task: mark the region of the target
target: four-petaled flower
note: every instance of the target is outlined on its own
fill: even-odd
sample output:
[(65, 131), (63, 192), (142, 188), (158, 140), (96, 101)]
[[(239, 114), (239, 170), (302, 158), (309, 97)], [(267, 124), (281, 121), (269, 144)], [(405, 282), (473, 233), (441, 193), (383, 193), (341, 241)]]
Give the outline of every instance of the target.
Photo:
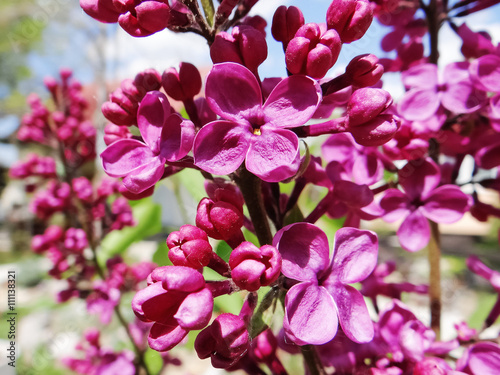
[(300, 165), (299, 140), (297, 135), (288, 129), (304, 125), (313, 115), (321, 99), (321, 89), (317, 82), (303, 75), (291, 76), (280, 81), (269, 95), (266, 101), (262, 105), (262, 92), (256, 77), (244, 66), (234, 63), (222, 63), (214, 65), (206, 80), (206, 98), (211, 109), (223, 119), (207, 123), (196, 135), (193, 151), (196, 165), (206, 171), (218, 175), (224, 175), (234, 172), (244, 161), (248, 171), (268, 182), (282, 181), (295, 175)]
[(140, 193), (153, 186), (161, 179), (165, 170), (165, 163), (176, 161), (184, 157), (191, 149), (194, 137), (194, 126), (192, 122), (184, 119), (176, 113), (172, 113), (167, 97), (159, 91), (148, 92), (140, 104), (137, 119), (139, 130), (144, 142), (133, 139), (120, 139), (108, 146), (101, 155), (105, 172), (112, 177), (123, 177), (123, 183), (127, 189), (134, 193)]
[(373, 324), (361, 293), (349, 284), (360, 282), (370, 275), (377, 263), (378, 241), (376, 234), (370, 231), (348, 228), (341, 228), (336, 232), (333, 259), (329, 261), (329, 247), (327, 235), (319, 228), (309, 223), (302, 222), (289, 225), (280, 230), (274, 238), (273, 245), (278, 248), (282, 256), (282, 272), (285, 276), (298, 282), (288, 290), (285, 300), (285, 314), (283, 326), (288, 337), (297, 345), (319, 345), (327, 343), (335, 337), (338, 329), (338, 321), (349, 339), (359, 343), (371, 341), (374, 335)]

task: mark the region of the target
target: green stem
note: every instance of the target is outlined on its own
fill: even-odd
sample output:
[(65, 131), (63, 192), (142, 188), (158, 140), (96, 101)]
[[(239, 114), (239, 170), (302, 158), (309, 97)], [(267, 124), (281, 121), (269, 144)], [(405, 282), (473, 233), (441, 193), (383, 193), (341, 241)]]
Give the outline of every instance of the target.
[(214, 19), (214, 8), (212, 0), (201, 0), (201, 3), (205, 14), (205, 18), (210, 27), (214, 26), (213, 25)]
[(301, 351), (307, 366), (311, 375), (324, 375), (326, 374), (322, 366), (318, 355), (314, 346), (310, 345), (306, 345), (301, 347)]

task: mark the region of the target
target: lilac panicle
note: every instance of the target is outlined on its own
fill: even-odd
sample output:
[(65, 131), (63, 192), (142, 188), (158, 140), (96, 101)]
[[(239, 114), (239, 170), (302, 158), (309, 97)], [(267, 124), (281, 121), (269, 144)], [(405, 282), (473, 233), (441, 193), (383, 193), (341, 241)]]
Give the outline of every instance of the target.
[[(337, 332), (339, 322), (346, 335), (355, 342), (369, 342), (374, 337), (374, 328), (361, 293), (348, 284), (362, 281), (372, 272), (376, 265), (378, 250), (378, 238), (373, 232), (351, 228), (342, 228), (336, 232), (333, 258), (330, 262), (328, 240), (324, 232), (316, 226), (306, 223), (295, 223), (282, 228), (274, 237), (273, 245), (277, 247), (282, 256), (282, 272), (286, 277), (299, 281), (287, 292), (285, 303), (284, 329), (289, 339), (297, 345), (322, 345), (333, 339)], [(331, 315), (331, 311), (337, 311), (336, 317)]]
[(194, 126), (192, 122), (185, 120), (176, 113), (171, 113), (170, 105), (165, 95), (158, 91), (154, 91), (147, 94), (141, 102), (138, 112), (138, 126), (144, 142), (133, 139), (121, 139), (108, 146), (101, 155), (105, 172), (112, 177), (124, 177), (123, 183), (132, 193), (140, 193), (153, 186), (160, 180), (165, 170), (165, 161), (177, 161), (183, 157), (190, 151), (194, 136)]
[(193, 151), (196, 165), (208, 172), (219, 175), (231, 174), (245, 161), (246, 169), (267, 182), (278, 182), (293, 176), (298, 170), (300, 162), (299, 143), (297, 135), (288, 129), (305, 124), (313, 115), (321, 98), (320, 87), (316, 82), (306, 76), (293, 76), (283, 79), (273, 90), (262, 106), (262, 94), (258, 81), (248, 69), (235, 63), (215, 64), (207, 78), (206, 87), (207, 101), (212, 110), (222, 118), (204, 126), (196, 135)]

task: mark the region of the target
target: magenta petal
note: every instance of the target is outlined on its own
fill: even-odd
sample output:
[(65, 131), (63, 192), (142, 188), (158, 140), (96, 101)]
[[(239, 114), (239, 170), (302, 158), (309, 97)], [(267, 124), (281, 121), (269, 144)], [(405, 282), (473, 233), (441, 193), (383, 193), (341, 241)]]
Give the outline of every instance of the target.
[(331, 274), (328, 280), (334, 280), (343, 284), (348, 284), (360, 282), (370, 275), (377, 263), (378, 249), (378, 240), (377, 236), (374, 232), (345, 227), (340, 229), (336, 232)]
[(138, 291), (135, 295), (132, 301), (132, 309), (138, 318), (143, 321), (155, 321), (163, 319), (166, 311), (167, 311), (173, 306), (178, 303), (179, 298), (182, 298), (182, 296), (170, 293), (163, 289), (161, 283), (154, 283), (145, 288)]
[(158, 1), (145, 1), (134, 7), (137, 15), (138, 23), (143, 27), (152, 33), (160, 31), (166, 28), (168, 25), (170, 13), (170, 7), (165, 3)]
[(412, 212), (403, 222), (397, 232), (398, 239), (402, 247), (406, 250), (411, 252), (415, 252), (422, 249), (428, 244), (430, 237), (430, 229), (428, 221), (418, 209)]
[(206, 80), (206, 97), (208, 104), (213, 111), (224, 119), (233, 120), (239, 120), (246, 119), (245, 114), (252, 113), (262, 106), (262, 96), (260, 87), (254, 75), (245, 67), (239, 64), (227, 62), (227, 63), (215, 64), (209, 73)]
[(279, 251), (282, 257), (282, 273), (286, 276), (293, 279), (303, 281), (313, 281), (317, 280), (317, 275), (329, 266), (329, 247), (327, 235), (321, 229), (314, 225), (309, 223), (302, 222), (289, 225), (283, 228), (277, 232), (273, 240), (273, 244)]
[(188, 154), (192, 147), (195, 134), (194, 124), (190, 121), (184, 119), (176, 113), (170, 115), (167, 119), (161, 135), (161, 155), (166, 158), (167, 161), (177, 161)]
[(297, 135), (291, 131), (284, 129), (271, 128), (264, 125), (261, 129), (261, 135), (256, 135), (252, 136), (249, 148), (246, 157), (246, 166), (248, 170), (265, 181), (270, 182), (279, 182), (291, 177), (297, 173), (300, 163), (299, 141)]
[(362, 184), (371, 185), (379, 181), (383, 178), (384, 170), (383, 164), (381, 160), (373, 153), (361, 153), (356, 155), (354, 159), (354, 163), (352, 169), (352, 173), (354, 180), (358, 184)]
[(471, 347), (469, 351), (469, 367), (474, 375), (497, 375), (500, 367), (500, 347), (496, 344), (488, 342), (481, 342), (483, 343), (478, 343)]
[(470, 197), (461, 191), (459, 187), (452, 185), (443, 185), (432, 191), (426, 200), (423, 206), (420, 207), (421, 212), (429, 219), (439, 223), (452, 223), (461, 219), (470, 206)]
[(283, 326), (286, 333), (291, 340), (298, 345), (304, 345), (308, 344), (317, 345), (325, 344), (334, 338), (338, 329), (338, 322), (337, 317), (334, 312), (335, 308), (334, 301), (332, 297), (325, 288), (311, 283), (300, 283), (295, 285), (287, 292), (285, 300), (285, 314)]
[(236, 123), (224, 121), (214, 121), (204, 126), (197, 134), (194, 141), (193, 152), (194, 153), (195, 165), (208, 172), (220, 175), (225, 175), (233, 172), (241, 165), (244, 160), (250, 144), (251, 129)]
[(312, 117), (318, 106), (321, 99), (321, 89), (318, 83), (314, 80), (308, 77), (299, 75), (286, 78), (279, 82), (270, 94), (264, 105), (263, 110), (266, 116), (267, 121), (274, 126), (291, 128), (303, 125)]
[(171, 317), (155, 323), (151, 328), (148, 339), (149, 346), (153, 349), (157, 351), (167, 351), (171, 349), (180, 343), (186, 336), (189, 331), (183, 328), (178, 325), (176, 320)]
[(454, 113), (471, 113), (476, 111), (487, 103), (487, 98), (485, 93), (474, 88), (474, 86), (468, 81), (463, 81), (449, 86), (446, 91), (442, 93), (441, 103), (445, 108)]
[(440, 100), (437, 92), (431, 89), (413, 89), (404, 94), (399, 104), (399, 112), (401, 116), (410, 121), (419, 121), (426, 120), (437, 112), (440, 104)]
[(151, 159), (148, 163), (144, 164), (128, 173), (123, 179), (123, 183), (126, 188), (130, 191), (134, 193), (140, 193), (155, 185), (159, 181), (163, 175), (165, 168), (165, 160), (162, 158), (156, 157)]
[(482, 148), (476, 153), (475, 158), (476, 163), (482, 168), (487, 169), (491, 169), (500, 166), (500, 143), (496, 143)]
[(478, 88), (487, 91), (496, 93), (500, 91), (500, 57), (495, 55), (489, 54), (480, 57), (476, 60), (471, 63), (470, 68), (471, 77)]
[(213, 304), (213, 297), (211, 292), (206, 288), (205, 288), (198, 292), (189, 294), (183, 301), (174, 317), (181, 327), (190, 330), (198, 330), (204, 328), (209, 322), (212, 316)]
[(163, 275), (162, 284), (164, 288), (170, 291), (179, 291), (187, 293), (198, 291), (205, 287), (205, 281), (202, 274), (193, 268), (181, 266), (170, 266), (167, 270)]
[(85, 12), (86, 13), (93, 18), (101, 22), (108, 23), (116, 23), (120, 14), (114, 6), (112, 0), (80, 0), (80, 5)]
[(139, 141), (131, 139), (121, 139), (108, 146), (101, 154), (104, 169), (107, 174), (113, 177), (121, 177), (126, 175), (140, 166), (153, 160), (154, 156), (150, 149), (143, 143)]
[(363, 297), (359, 291), (352, 287), (347, 285), (337, 285), (329, 288), (328, 289), (334, 300), (337, 308), (339, 321), (343, 331), (350, 340), (359, 343), (365, 343), (371, 341), (374, 336), (374, 329), (373, 324)]
[(436, 64), (425, 64), (417, 65), (403, 72), (402, 73), (402, 80), (405, 86), (409, 88), (430, 89), (434, 89), (438, 84), (437, 78), (438, 76), (438, 70)]
[(441, 176), (439, 167), (436, 164), (432, 159), (428, 158), (424, 160), (423, 159), (408, 162), (398, 173), (399, 181), (401, 185), (410, 199), (410, 200), (419, 199), (424, 200), (427, 196), (427, 195), (439, 185)]
[(410, 212), (410, 207), (411, 203), (406, 194), (401, 191), (397, 189), (388, 189), (383, 197), (380, 202), (380, 205), (384, 213), (383, 219), (388, 222), (393, 222), (409, 214)]
[(151, 91), (146, 94), (139, 105), (137, 117), (138, 126), (141, 134), (145, 142), (151, 149), (154, 153), (158, 154), (160, 150), (160, 142), (162, 131), (167, 119), (171, 112), (169, 102), (165, 94), (158, 91)]

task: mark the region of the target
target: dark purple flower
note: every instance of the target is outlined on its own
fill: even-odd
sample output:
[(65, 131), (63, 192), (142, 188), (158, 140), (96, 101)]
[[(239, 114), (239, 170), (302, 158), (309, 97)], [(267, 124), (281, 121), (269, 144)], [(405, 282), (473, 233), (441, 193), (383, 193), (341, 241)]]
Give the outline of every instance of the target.
[(337, 332), (339, 322), (348, 338), (358, 343), (371, 341), (374, 334), (373, 324), (361, 293), (348, 284), (356, 283), (365, 279), (373, 270), (377, 262), (378, 246), (377, 236), (373, 232), (349, 228), (342, 228), (336, 232), (333, 258), (330, 262), (328, 240), (324, 232), (316, 226), (306, 223), (295, 223), (287, 226), (279, 231), (274, 238), (273, 245), (277, 247), (282, 256), (282, 272), (286, 277), (299, 281), (286, 293), (285, 308), (284, 329), (290, 340), (298, 345), (322, 345), (333, 339)]
[(304, 76), (292, 76), (284, 79), (277, 85), (263, 104), (261, 88), (255, 76), (243, 66), (233, 63), (222, 63), (214, 66), (208, 76), (206, 84), (206, 96), (209, 105), (214, 112), (223, 118), (205, 125), (196, 136), (193, 149), (196, 165), (208, 172), (220, 175), (232, 173), (245, 161), (246, 168), (251, 172), (265, 181), (276, 182), (292, 177), (298, 170), (300, 162), (299, 140), (296, 134), (288, 129), (304, 125), (313, 115), (321, 98), (320, 86), (313, 80)]

